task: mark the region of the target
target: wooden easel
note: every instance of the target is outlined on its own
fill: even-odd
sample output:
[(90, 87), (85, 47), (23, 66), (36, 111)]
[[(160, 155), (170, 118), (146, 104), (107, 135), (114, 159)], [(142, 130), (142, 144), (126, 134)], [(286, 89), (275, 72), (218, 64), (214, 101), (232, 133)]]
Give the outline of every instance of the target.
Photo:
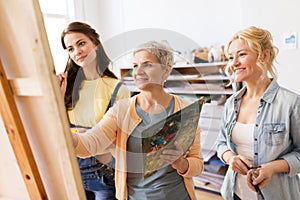
[[(44, 26), (43, 19), (39, 5), (38, 0), (25, 1), (19, 0), (12, 1), (0, 1), (0, 21), (3, 27), (0, 33), (0, 96), (1, 100), (0, 107), (1, 116), (18, 164), (29, 195), (30, 199), (61, 199), (80, 200), (85, 199), (80, 173), (72, 142), (66, 113), (58, 85), (53, 62)], [(0, 197), (6, 197), (5, 194), (0, 193)]]
[(9, 139), (20, 167), (21, 173), (25, 183), (30, 196), (33, 199), (48, 199), (45, 189), (43, 184), (32, 152), (24, 129), (17, 107), (15, 103), (12, 90), (8, 81), (3, 67), (0, 61), (0, 100), (1, 98), (0, 112), (4, 122), (6, 131), (7, 131)]

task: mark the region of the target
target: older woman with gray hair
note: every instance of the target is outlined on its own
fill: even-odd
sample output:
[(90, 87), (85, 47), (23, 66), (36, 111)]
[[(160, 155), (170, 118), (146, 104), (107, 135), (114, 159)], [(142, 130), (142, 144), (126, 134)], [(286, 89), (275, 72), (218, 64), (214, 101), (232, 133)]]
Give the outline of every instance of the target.
[(172, 69), (173, 59), (173, 53), (171, 48), (166, 45), (154, 41), (150, 41), (139, 46), (133, 53), (133, 70), (132, 75), (136, 85), (140, 89), (140, 93), (128, 99), (121, 100), (108, 111), (100, 122), (93, 128), (87, 131), (86, 134), (73, 133), (73, 141), (77, 156), (82, 157), (87, 157), (98, 154), (108, 150), (113, 150), (116, 160), (115, 180), (116, 184), (116, 197), (123, 200), (128, 199), (180, 199), (185, 200), (192, 199), (196, 199), (192, 177), (200, 174), (203, 169), (203, 157), (201, 156), (200, 137), (200, 128), (198, 127), (196, 135), (191, 147), (188, 152), (183, 152), (182, 148), (176, 140), (174, 143), (176, 149), (165, 149), (160, 157), (164, 162), (168, 163), (166, 167), (159, 168), (153, 171), (145, 177), (143, 169), (142, 135), (142, 131), (156, 122), (189, 105), (190, 103), (175, 95), (170, 94), (165, 91), (163, 84), (170, 74)]

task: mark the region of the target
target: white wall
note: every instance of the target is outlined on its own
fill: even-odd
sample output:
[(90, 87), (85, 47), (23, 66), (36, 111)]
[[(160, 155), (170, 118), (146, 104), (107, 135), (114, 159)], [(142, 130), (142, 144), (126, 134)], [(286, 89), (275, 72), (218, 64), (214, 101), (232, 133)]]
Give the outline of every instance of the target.
[(297, 44), (298, 49), (293, 49), (285, 50), (283, 43), (283, 34), (291, 31), (295, 31), (300, 37), (300, 26), (299, 24), (300, 14), (299, 10), (300, 6), (300, 1), (296, 0), (278, 1), (266, 0), (262, 1), (258, 0), (254, 0), (252, 1), (241, 1), (243, 2), (242, 6), (243, 10), (242, 15), (242, 27), (250, 25), (257, 25), (270, 30), (273, 35), (275, 43), (279, 49), (279, 53), (277, 58), (278, 64), (276, 65), (278, 73), (278, 80), (280, 84), (300, 94), (300, 88), (299, 79), (300, 71), (298, 67), (300, 67), (299, 61), (298, 59), (300, 54), (299, 43), (299, 38)]
[[(275, 44), (281, 49), (277, 59), (278, 63), (279, 82), (284, 86), (289, 88), (294, 91), (300, 94), (300, 84), (297, 84), (298, 73), (297, 73), (299, 49), (291, 50), (283, 50), (282, 39), (284, 33), (290, 31), (300, 32), (300, 27), (297, 21), (300, 17), (300, 13), (296, 11), (300, 6), (300, 2), (297, 0), (275, 1), (271, 0), (255, 0), (251, 1), (241, 0), (190, 0), (186, 1), (176, 0), (117, 0), (76, 0), (77, 10), (75, 14), (75, 19), (87, 21), (97, 29), (108, 50), (112, 59), (116, 56), (110, 48), (121, 49), (118, 52), (128, 48), (130, 41), (126, 41), (118, 40), (118, 46), (111, 47), (105, 44), (106, 41), (110, 41), (125, 33), (138, 29), (152, 28), (172, 31), (185, 36), (195, 42), (200, 46), (205, 46), (209, 47), (215, 44), (225, 44), (235, 32), (250, 25), (255, 25), (260, 27), (269, 29), (274, 36)], [(189, 50), (187, 46), (182, 46), (183, 50)], [(145, 38), (144, 33), (137, 37)], [(297, 42), (299, 47), (299, 39)]]
[[(27, 194), (26, 187), (21, 174), (16, 158), (14, 155), (13, 150), (10, 144), (1, 116), (0, 117), (0, 170), (0, 199), (2, 199), (1, 193), (2, 194), (6, 194), (6, 197), (8, 197), (11, 199), (20, 199), (25, 200), (30, 199), (28, 195)], [(8, 177), (9, 174), (9, 179), (4, 178), (4, 177)]]
[[(117, 0), (112, 1), (106, 0), (90, 0), (88, 1), (84, 1), (84, 19), (95, 25), (102, 36), (102, 40), (107, 40), (116, 35), (128, 31), (144, 28), (159, 28), (174, 31), (182, 34), (194, 40), (201, 45), (210, 45), (216, 42), (224, 43), (232, 33), (232, 31), (237, 29), (242, 21), (237, 18), (229, 27), (224, 18), (233, 18), (237, 15), (241, 16), (241, 5), (240, 0), (226, 0), (228, 1), (213, 0), (209, 1), (205, 0), (191, 0), (187, 1), (175, 0), (142, 0), (127, 0), (129, 1)], [(225, 17), (224, 8), (226, 8), (227, 12)], [(229, 8), (227, 5), (235, 5)]]

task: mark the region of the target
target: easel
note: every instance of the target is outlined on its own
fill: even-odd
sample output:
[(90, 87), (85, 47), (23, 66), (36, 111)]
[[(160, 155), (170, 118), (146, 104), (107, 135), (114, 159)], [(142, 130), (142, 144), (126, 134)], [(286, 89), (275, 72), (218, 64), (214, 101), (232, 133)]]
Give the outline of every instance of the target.
[(0, 61), (0, 95), (1, 103), (0, 110), (8, 135), (10, 142), (12, 146), (18, 162), (23, 177), (28, 191), (32, 199), (48, 199), (45, 189), (38, 171), (37, 166), (30, 147), (24, 128), (20, 117), (18, 111), (17, 107), (14, 101), (13, 93), (10, 86), (8, 81), (3, 67)]
[[(85, 196), (75, 154), (72, 146), (72, 142), (64, 107), (58, 86), (51, 54), (38, 1), (38, 0), (29, 1), (15, 0), (13, 1), (0, 1), (0, 21), (3, 27), (0, 33), (0, 99), (1, 97), (0, 110), (2, 119), (21, 172), (28, 193), (31, 199), (65, 199), (80, 200), (85, 199)], [(5, 194), (0, 193), (0, 197), (6, 197)]]

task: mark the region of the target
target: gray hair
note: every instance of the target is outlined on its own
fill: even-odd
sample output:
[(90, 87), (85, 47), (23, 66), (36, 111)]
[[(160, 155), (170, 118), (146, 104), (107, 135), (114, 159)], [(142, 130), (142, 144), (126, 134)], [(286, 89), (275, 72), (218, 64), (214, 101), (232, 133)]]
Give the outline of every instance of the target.
[(133, 55), (134, 55), (138, 52), (145, 50), (156, 56), (156, 57), (161, 65), (163, 66), (167, 66), (169, 63), (172, 67), (174, 61), (173, 50), (169, 45), (161, 42), (162, 43), (160, 43), (156, 41), (150, 41), (140, 45), (134, 50)]

